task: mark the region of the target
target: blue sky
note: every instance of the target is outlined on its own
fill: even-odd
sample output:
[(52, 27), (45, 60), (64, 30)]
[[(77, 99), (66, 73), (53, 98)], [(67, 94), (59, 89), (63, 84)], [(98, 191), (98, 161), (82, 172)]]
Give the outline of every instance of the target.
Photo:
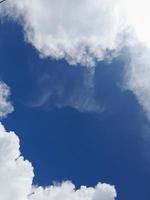
[[(6, 118), (1, 120), (6, 129), (15, 131), (20, 140), (20, 149), (23, 156), (33, 164), (35, 176), (33, 180), (33, 185), (39, 185), (45, 187), (51, 185), (55, 182), (60, 182), (69, 180), (73, 182), (78, 189), (82, 185), (94, 187), (98, 182), (107, 183), (115, 186), (117, 193), (117, 200), (128, 200), (132, 199), (141, 200), (149, 200), (150, 196), (149, 183), (150, 178), (149, 161), (149, 132), (150, 128), (149, 115), (149, 108), (147, 92), (147, 87), (139, 87), (139, 70), (134, 77), (132, 73), (134, 69), (126, 71), (126, 66), (128, 59), (133, 59), (126, 51), (129, 47), (125, 47), (121, 56), (116, 56), (110, 63), (107, 58), (99, 62), (96, 62), (95, 72), (91, 69), (81, 66), (85, 64), (81, 61), (73, 67), (67, 58), (55, 60), (54, 58), (42, 58), (39, 54), (38, 49), (33, 41), (25, 41), (24, 31), (21, 25), (15, 21), (6, 19), (0, 25), (0, 79), (6, 83), (10, 88), (11, 92), (11, 101), (14, 107), (14, 112)], [(127, 87), (124, 83), (126, 80), (124, 74), (129, 74), (130, 81)], [(94, 60), (98, 58), (95, 56)]]
[[(12, 94), (11, 98), (15, 107), (15, 112), (2, 122), (10, 130), (14, 130), (19, 135), (21, 142), (21, 150), (26, 159), (31, 160), (34, 167), (36, 175), (34, 181), (37, 184), (46, 186), (55, 181), (72, 180), (78, 187), (82, 184), (93, 186), (99, 181), (115, 184), (118, 192), (118, 199), (142, 199), (148, 200), (150, 196), (149, 189), (149, 185), (150, 173), (146, 166), (148, 164), (141, 152), (142, 138), (143, 131), (142, 127), (143, 123), (147, 123), (146, 118), (132, 93), (127, 91), (122, 92), (118, 84), (122, 66), (110, 66), (109, 64), (99, 63), (97, 69), (99, 76), (96, 77), (97, 81), (100, 86), (99, 92), (104, 101), (108, 102), (105, 113), (96, 114), (86, 113), (81, 113), (76, 110), (69, 107), (65, 108), (56, 108), (54, 104), (48, 108), (36, 108), (28, 106), (28, 102), (33, 98), (32, 94), (38, 93), (34, 91), (39, 89), (37, 87), (38, 68), (37, 71), (37, 77), (32, 69), (38, 67), (43, 74), (50, 67), (50, 73), (56, 74), (55, 70), (65, 71), (65, 79), (68, 72), (75, 69), (65, 70), (69, 66), (63, 61), (41, 60), (36, 52), (31, 45), (24, 43), (21, 27), (12, 22), (8, 22), (1, 25), (0, 31), (1, 45), (1, 57), (0, 61), (1, 71), (0, 70), (1, 77), (11, 88)], [(81, 72), (78, 68), (76, 73)], [(117, 69), (109, 69), (113, 67)]]

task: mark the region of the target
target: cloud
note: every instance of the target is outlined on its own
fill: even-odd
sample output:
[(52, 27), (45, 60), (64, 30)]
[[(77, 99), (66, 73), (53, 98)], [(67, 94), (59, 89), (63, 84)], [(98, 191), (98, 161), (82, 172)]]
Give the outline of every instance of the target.
[(85, 68), (70, 68), (70, 66), (51, 67), (51, 70), (49, 70), (49, 65), (47, 68), (45, 65), (45, 69), (44, 72), (42, 71), (37, 75), (36, 80), (36, 87), (34, 90), (34, 94), (32, 93), (33, 97), (29, 101), (28, 105), (32, 107), (43, 107), (47, 109), (54, 107), (52, 106), (57, 106), (58, 108), (67, 107), (71, 107), (81, 112), (94, 113), (99, 113), (103, 111), (103, 106), (99, 103), (99, 99), (95, 97), (95, 91), (94, 80), (95, 76), (94, 71), (90, 70), (88, 70)]
[(81, 189), (76, 190), (74, 185), (68, 181), (61, 183), (63, 184), (58, 184), (52, 185), (46, 188), (36, 186), (32, 185), (33, 177), (34, 177), (33, 168), (30, 162), (24, 159), (20, 152), (19, 139), (15, 133), (6, 131), (2, 124), (0, 124), (0, 182), (0, 199), (5, 200), (12, 200), (12, 198), (16, 200), (57, 200), (59, 199), (64, 200), (68, 199), (77, 200), (114, 200), (116, 197), (116, 192), (114, 187), (107, 184), (98, 183), (95, 188), (91, 187), (81, 186)]
[(137, 98), (138, 101), (140, 105), (142, 105), (143, 109), (150, 120), (150, 63), (149, 59), (150, 55), (150, 37), (149, 39), (150, 31), (150, 25), (149, 21), (150, 15), (149, 11), (150, 3), (148, 0), (140, 1), (134, 1), (136, 0), (130, 1), (128, 0), (124, 2), (124, 8), (126, 12), (126, 18), (128, 22), (129, 25), (130, 23), (130, 31), (132, 28), (132, 30), (128, 36), (125, 41), (126, 54), (124, 58), (125, 62), (124, 84), (124, 88), (133, 92)]
[(27, 196), (30, 192), (31, 190), (31, 186), (33, 175), (33, 170), (30, 163), (29, 162), (24, 160), (24, 158), (20, 155), (19, 146), (19, 140), (15, 133), (12, 132), (8, 133), (0, 123), (0, 199), (7, 200), (11, 200), (12, 198), (16, 200), (27, 200)]
[(60, 200), (58, 199), (67, 200), (65, 199), (71, 200), (69, 199), (76, 200), (114, 200), (116, 196), (116, 193), (114, 187), (107, 184), (103, 184), (99, 183), (95, 188), (83, 186), (82, 185), (80, 189), (76, 190), (74, 185), (70, 182), (65, 182), (60, 185), (52, 186), (51, 186), (48, 188), (43, 189), (42, 187), (37, 188), (33, 189), (33, 195), (31, 195), (31, 199), (34, 200), (42, 200), (40, 199), (49, 200)]
[(129, 62), (127, 62), (126, 67), (126, 71), (124, 79), (124, 83), (125, 89), (131, 90), (136, 96), (140, 105), (142, 105), (144, 110), (146, 113), (149, 119), (150, 119), (150, 59), (149, 61), (150, 55), (150, 49), (141, 44), (137, 43), (139, 44), (135, 44), (132, 48), (130, 48)]
[[(28, 96), (28, 98), (26, 101), (28, 106), (36, 108), (36, 107), (48, 110), (53, 108), (56, 106), (59, 108), (66, 107), (70, 107), (75, 109), (81, 112), (88, 113), (100, 116), (107, 115), (107, 116), (121, 109), (123, 105), (123, 95), (119, 85), (122, 83), (121, 75), (123, 67), (121, 61), (117, 60), (112, 63), (104, 63), (102, 68), (101, 64), (97, 66), (95, 70), (84, 67), (71, 67), (66, 64), (64, 65), (59, 63), (58, 65), (45, 65), (44, 62), (37, 68), (37, 64), (33, 69), (34, 77), (34, 88), (32, 94)], [(34, 72), (34, 71), (36, 71), (36, 76)], [(117, 101), (119, 97), (119, 102)]]
[(119, 48), (119, 32), (121, 32), (122, 26), (120, 18), (118, 15), (116, 8), (119, 0), (104, 0), (83, 0), (82, 2), (78, 0), (77, 1), (71, 0), (54, 0), (46, 0), (42, 1), (38, 0), (32, 0), (32, 2), (28, 0), (14, 0), (6, 3), (6, 9), (1, 8), (1, 12), (18, 19), (21, 23), (24, 29), (25, 35), (26, 40), (31, 43), (40, 53), (44, 57), (48, 57), (56, 59), (65, 59), (71, 64), (78, 64), (78, 63), (82, 65), (91, 66), (95, 64), (95, 61), (99, 61), (103, 60), (107, 57), (109, 57), (107, 53)]
[[(135, 0), (82, 0), (83, 1), (75, 0), (54, 0), (32, 0), (32, 2), (29, 0), (12, 0), (14, 1), (5, 2), (0, 9), (1, 16), (8, 16), (20, 22), (24, 30), (25, 40), (33, 45), (38, 51), (42, 57), (48, 57), (54, 59), (66, 59), (71, 65), (80, 64), (90, 67), (95, 65), (99, 61), (113, 60), (113, 58), (121, 54), (123, 49), (127, 46), (128, 56), (126, 63), (124, 78), (125, 82), (125, 87), (136, 95), (139, 102), (147, 113), (150, 113), (149, 96), (150, 98), (149, 69), (149, 57), (150, 41), (149, 37), (150, 33), (149, 22), (150, 15), (148, 9), (150, 5), (149, 0), (139, 0), (138, 2)], [(89, 97), (89, 103), (96, 101)], [(78, 103), (77, 107), (81, 107), (84, 103)], [(68, 104), (72, 105), (72, 99)]]
[(9, 113), (13, 112), (14, 109), (10, 101), (9, 102), (9, 97), (11, 93), (10, 94), (10, 90), (9, 88), (5, 83), (1, 82), (0, 83), (0, 118), (6, 117)]

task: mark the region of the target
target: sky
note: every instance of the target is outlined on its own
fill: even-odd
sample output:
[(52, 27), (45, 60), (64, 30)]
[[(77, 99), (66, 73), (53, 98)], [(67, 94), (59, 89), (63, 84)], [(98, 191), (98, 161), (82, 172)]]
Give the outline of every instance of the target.
[(123, 200), (150, 200), (149, 186), (150, 174), (150, 159), (149, 155), (150, 147), (150, 66), (149, 60), (150, 50), (149, 1), (145, 0), (137, 2), (133, 0), (131, 4), (128, 0), (87, 0), (80, 1), (66, 0), (42, 0), (21, 0), (7, 0), (0, 5), (0, 122), (0, 199), (5, 200)]

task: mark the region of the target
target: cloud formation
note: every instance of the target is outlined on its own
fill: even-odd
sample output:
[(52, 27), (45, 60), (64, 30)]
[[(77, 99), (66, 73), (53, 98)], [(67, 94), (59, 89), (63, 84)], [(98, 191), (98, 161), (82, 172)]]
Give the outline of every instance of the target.
[(10, 94), (10, 90), (9, 88), (5, 83), (0, 81), (0, 118), (6, 117), (9, 113), (13, 112), (14, 109), (10, 101), (9, 102), (9, 97), (11, 93)]
[(127, 62), (126, 67), (126, 73), (124, 79), (124, 84), (125, 88), (131, 90), (136, 96), (140, 105), (142, 105), (144, 110), (146, 113), (149, 119), (150, 119), (150, 59), (149, 61), (150, 53), (150, 49), (144, 45), (138, 43), (130, 49), (129, 62)]
[(52, 185), (46, 188), (34, 186), (32, 185), (33, 177), (34, 177), (33, 168), (30, 162), (24, 159), (20, 152), (19, 139), (15, 133), (6, 131), (2, 124), (0, 124), (0, 199), (5, 200), (12, 200), (12, 198), (16, 200), (57, 200), (59, 199), (64, 200), (68, 199), (77, 200), (115, 200), (116, 196), (116, 192), (114, 187), (107, 184), (98, 183), (95, 188), (91, 187), (81, 186), (81, 189), (76, 190), (74, 185), (70, 182), (67, 181), (61, 184)]
[(121, 32), (122, 25), (116, 7), (119, 0), (104, 0), (85, 0), (81, 1), (67, 0), (54, 0), (46, 0), (42, 1), (38, 0), (32, 0), (32, 2), (28, 0), (13, 0), (6, 4), (6, 9), (1, 8), (1, 13), (3, 12), (8, 15), (20, 20), (23, 26), (25, 33), (25, 37), (28, 42), (32, 43), (35, 48), (39, 51), (42, 56), (57, 59), (65, 59), (71, 64), (78, 64), (78, 63), (82, 65), (91, 66), (95, 64), (95, 61), (99, 61), (103, 60), (107, 57), (109, 57), (107, 52), (111, 53), (112, 50), (118, 49), (119, 39), (119, 32)]
[(25, 161), (23, 157), (20, 155), (19, 146), (19, 140), (15, 133), (13, 132), (8, 133), (0, 123), (0, 199), (7, 200), (11, 200), (12, 198), (16, 200), (27, 200), (27, 195), (30, 194), (33, 175), (33, 171), (31, 165), (28, 161)]
[(31, 195), (31, 200), (56, 200), (60, 199), (64, 200), (68, 199), (68, 200), (72, 199), (73, 200), (114, 200), (116, 196), (116, 193), (114, 187), (107, 184), (103, 184), (99, 183), (95, 188), (83, 186), (82, 185), (80, 189), (76, 190), (74, 185), (70, 182), (65, 182), (60, 185), (56, 186), (51, 186), (48, 188), (44, 189), (41, 187), (33, 189), (33, 195)]
[(44, 72), (42, 71), (37, 75), (36, 80), (36, 89), (34, 90), (34, 94), (32, 93), (33, 96), (28, 105), (32, 107), (42, 107), (50, 109), (54, 106), (56, 106), (59, 108), (66, 107), (70, 107), (75, 109), (81, 112), (94, 113), (99, 113), (103, 111), (103, 106), (99, 103), (99, 99), (97, 98), (96, 98), (94, 82), (95, 75), (93, 71), (86, 68), (70, 68), (70, 66), (51, 67), (52, 70), (49, 70), (49, 65), (47, 68), (45, 65), (45, 68)]
[(32, 0), (32, 2), (29, 0), (14, 0), (6, 3), (1, 6), (0, 11), (1, 15), (6, 16), (6, 15), (20, 22), (24, 30), (25, 40), (33, 45), (38, 51), (42, 57), (48, 57), (54, 59), (66, 59), (71, 65), (80, 64), (90, 67), (95, 65), (97, 61), (110, 60), (122, 53), (122, 49), (127, 48), (129, 58), (127, 59), (124, 79), (126, 88), (131, 91), (136, 95), (139, 102), (149, 114), (150, 112), (150, 103), (149, 99), (150, 95), (149, 66), (150, 38), (149, 37), (150, 33), (149, 22), (150, 15), (148, 9), (150, 5), (149, 0), (139, 0), (138, 2), (135, 0), (82, 0), (83, 1), (75, 0), (54, 0)]

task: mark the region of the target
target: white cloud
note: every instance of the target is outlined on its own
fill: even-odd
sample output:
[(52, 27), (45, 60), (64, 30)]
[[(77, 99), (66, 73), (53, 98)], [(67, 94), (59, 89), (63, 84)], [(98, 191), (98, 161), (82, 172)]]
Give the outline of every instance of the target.
[(95, 188), (83, 186), (81, 186), (81, 188), (77, 190), (75, 190), (75, 186), (70, 182), (65, 182), (60, 185), (56, 186), (51, 186), (48, 188), (42, 189), (44, 188), (40, 187), (35, 189), (33, 189), (33, 195), (31, 195), (31, 199), (34, 200), (61, 200), (59, 199), (64, 200), (114, 200), (116, 196), (116, 192), (113, 186), (111, 186), (107, 184), (103, 184), (99, 183)]
[(124, 82), (125, 88), (131, 90), (137, 97), (139, 104), (141, 104), (142, 105), (144, 110), (149, 118), (150, 120), (150, 59), (149, 61), (150, 55), (150, 49), (138, 43), (139, 44), (135, 44), (131, 49), (130, 47), (130, 53), (129, 62), (127, 62), (126, 67), (126, 73), (124, 78)]
[[(45, 57), (49, 57), (59, 59), (65, 58), (70, 64), (74, 64), (81, 63), (79, 64), (90, 66), (95, 64), (95, 61), (103, 60), (106, 57), (108, 57), (107, 51), (115, 50), (119, 43), (119, 39), (118, 35), (121, 31), (122, 26), (121, 23), (122, 22), (119, 16), (116, 8), (118, 4), (119, 0), (81, 0), (83, 1), (75, 0), (77, 1), (71, 0), (42, 0), (44, 1), (38, 0), (21, 0), (14, 0), (5, 4), (6, 8), (5, 12), (10, 16), (12, 16), (21, 20), (25, 33), (26, 40), (31, 43), (39, 51), (41, 55)], [(1, 9), (1, 13), (3, 11), (4, 5)]]
[(12, 198), (16, 200), (27, 200), (27, 194), (29, 194), (31, 190), (31, 186), (33, 174), (32, 168), (30, 163), (29, 162), (24, 160), (22, 156), (20, 156), (19, 145), (19, 140), (15, 133), (11, 132), (9, 133), (5, 131), (4, 127), (0, 123), (0, 199), (5, 200), (11, 200)]
[(13, 110), (14, 110), (12, 105), (10, 101), (9, 102), (9, 97), (11, 93), (10, 94), (10, 90), (9, 88), (5, 83), (1, 82), (0, 83), (0, 118), (6, 117), (9, 113), (13, 112)]
[(12, 198), (16, 200), (60, 200), (58, 199), (65, 200), (114, 200), (116, 196), (116, 192), (114, 187), (107, 184), (103, 184), (99, 183), (95, 188), (91, 187), (82, 186), (80, 189), (76, 190), (74, 185), (70, 182), (65, 182), (61, 184), (52, 185), (46, 188), (40, 187), (36, 187), (32, 185), (33, 177), (34, 176), (33, 171), (32, 165), (29, 161), (25, 161), (20, 152), (19, 147), (19, 139), (14, 132), (7, 132), (4, 128), (2, 124), (0, 124), (0, 199), (5, 200), (12, 200)]

